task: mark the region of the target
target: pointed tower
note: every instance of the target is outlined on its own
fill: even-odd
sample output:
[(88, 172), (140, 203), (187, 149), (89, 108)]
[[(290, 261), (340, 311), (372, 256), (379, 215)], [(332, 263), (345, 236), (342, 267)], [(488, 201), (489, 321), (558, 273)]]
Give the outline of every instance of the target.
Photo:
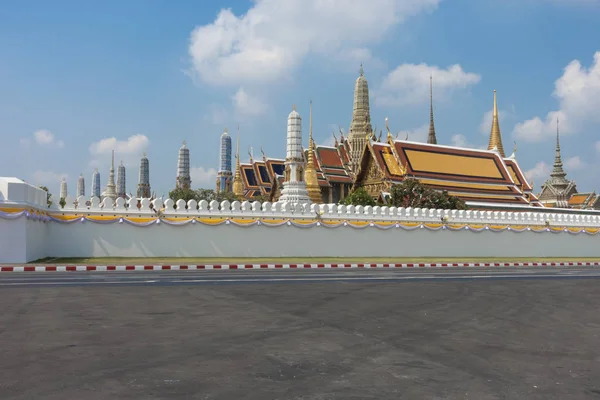
[(437, 144), (437, 140), (436, 135), (434, 123), (433, 105), (432, 86), (432, 77), (430, 74), (430, 120), (429, 133), (427, 141), (428, 144)]
[(66, 198), (68, 194), (67, 183), (66, 179), (63, 177), (61, 182), (60, 185), (59, 197), (60, 199), (64, 199)]
[(357, 172), (362, 154), (366, 146), (367, 138), (372, 133), (372, 129), (370, 117), (369, 94), (368, 83), (364, 75), (362, 64), (361, 63), (359, 74), (360, 74), (355, 83), (353, 111), (352, 120), (348, 137), (348, 141), (351, 149), (350, 156), (350, 168), (355, 173)]
[(312, 131), (312, 99), (310, 102), (309, 127), (309, 142), (306, 167), (304, 176), (306, 184), (306, 188), (310, 199), (312, 203), (322, 203), (322, 196), (316, 170), (314, 166), (315, 158), (314, 152), (315, 148)]
[(125, 199), (127, 198), (126, 187), (126, 170), (122, 160), (120, 164), (117, 169), (117, 180), (116, 182), (117, 196)]
[(85, 196), (85, 180), (82, 173), (81, 175), (80, 173), (77, 184), (77, 196)]
[(556, 139), (555, 158), (552, 173), (551, 171), (550, 177), (543, 185), (539, 197), (540, 202), (547, 206), (560, 207), (564, 208), (568, 207), (568, 202), (571, 196), (577, 192), (575, 182), (566, 179), (566, 173), (563, 168), (560, 145), (559, 132), (559, 122), (557, 117), (557, 128)]
[(279, 201), (294, 203), (310, 203), (310, 199), (308, 195), (304, 178), (305, 161), (302, 149), (302, 137), (301, 118), (294, 105), (292, 112), (288, 115), (287, 132), (287, 147), (285, 165), (285, 175), (283, 187)]
[(238, 129), (237, 146), (236, 153), (236, 157), (235, 176), (234, 174), (232, 189), (235, 196), (241, 199), (243, 197), (244, 191), (241, 173), (240, 155), (239, 150), (240, 137), (239, 134), (239, 127)]
[(114, 158), (114, 149), (112, 152), (111, 167), (109, 171), (109, 175), (108, 182), (106, 188), (106, 189), (102, 195), (102, 197), (107, 197), (112, 198), (114, 201), (117, 197), (115, 181)]
[(183, 141), (183, 143), (179, 150), (178, 161), (178, 165), (176, 181), (176, 187), (189, 189), (191, 185), (190, 168), (190, 155), (189, 150), (186, 145), (186, 141)]
[(226, 128), (220, 138), (220, 164), (217, 176), (217, 183), (216, 192), (230, 192), (231, 188), (232, 172), (231, 168), (232, 160), (232, 142), (230, 137)]
[(151, 191), (149, 179), (149, 161), (146, 154), (144, 152), (140, 162), (139, 173), (139, 177), (136, 196), (138, 198), (151, 198)]
[(101, 198), (101, 189), (100, 174), (97, 168), (96, 168), (92, 176), (92, 194), (91, 192), (92, 197), (96, 197)]
[(488, 148), (488, 150), (492, 150), (496, 149), (502, 158), (506, 157), (503, 148), (501, 134), (499, 124), (497, 101), (496, 89), (494, 92), (493, 118)]

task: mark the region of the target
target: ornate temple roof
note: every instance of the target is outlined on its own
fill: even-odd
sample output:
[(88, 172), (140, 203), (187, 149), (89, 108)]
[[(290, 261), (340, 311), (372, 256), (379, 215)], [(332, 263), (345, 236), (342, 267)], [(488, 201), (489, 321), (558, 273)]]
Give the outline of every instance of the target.
[(357, 178), (359, 183), (369, 178), (367, 174), (374, 174), (366, 170), (372, 167), (366, 159), (372, 158), (374, 165), (381, 173), (385, 180), (394, 183), (399, 183), (407, 177), (417, 178), (424, 184), (436, 190), (443, 190), (464, 200), (473, 202), (519, 204), (540, 206), (538, 200), (531, 192), (531, 187), (525, 178), (522, 171), (514, 159), (503, 159), (497, 151), (481, 150), (396, 140), (390, 140), (389, 143), (372, 142), (368, 144)]

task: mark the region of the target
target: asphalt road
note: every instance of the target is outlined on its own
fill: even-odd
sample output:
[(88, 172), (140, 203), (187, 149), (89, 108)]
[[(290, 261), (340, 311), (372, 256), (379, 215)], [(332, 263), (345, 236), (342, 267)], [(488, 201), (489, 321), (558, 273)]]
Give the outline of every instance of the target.
[(214, 271), (106, 273), (8, 273), (0, 276), (0, 300), (4, 311), (0, 315), (0, 399), (33, 398), (56, 399), (402, 399), (600, 399), (600, 279), (600, 269), (527, 269), (416, 270), (318, 271)]

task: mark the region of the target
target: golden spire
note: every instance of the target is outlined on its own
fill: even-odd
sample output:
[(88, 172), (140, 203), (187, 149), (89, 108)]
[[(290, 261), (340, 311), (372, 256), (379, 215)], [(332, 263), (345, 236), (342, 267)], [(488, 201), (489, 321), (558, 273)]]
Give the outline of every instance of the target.
[(232, 188), (234, 195), (240, 198), (243, 197), (243, 184), (241, 176), (240, 154), (239, 151), (240, 136), (239, 133), (239, 125), (238, 127), (237, 147), (236, 154), (236, 162), (235, 173), (233, 183), (233, 188)]
[(310, 198), (312, 203), (322, 203), (322, 198), (320, 188), (316, 171), (314, 165), (314, 142), (312, 132), (312, 100), (310, 101), (309, 132), (309, 143), (307, 159), (307, 163), (304, 174), (304, 179), (306, 183), (306, 187)]
[(498, 114), (497, 99), (496, 94), (496, 90), (494, 90), (494, 95), (493, 118), (492, 125), (488, 147), (488, 150), (496, 149), (502, 158), (506, 157), (503, 148), (501, 134), (499, 125)]

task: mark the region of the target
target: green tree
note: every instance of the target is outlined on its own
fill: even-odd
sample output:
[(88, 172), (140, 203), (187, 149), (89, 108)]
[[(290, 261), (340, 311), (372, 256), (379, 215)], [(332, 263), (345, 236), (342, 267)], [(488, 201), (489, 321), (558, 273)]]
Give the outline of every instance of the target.
[(256, 201), (257, 201), (261, 203), (268, 202), (270, 201), (270, 199), (268, 195), (259, 195), (254, 197), (253, 198), (249, 200), (253, 202)]
[(216, 199), (215, 196), (215, 191), (211, 189), (205, 189), (201, 188), (196, 190), (198, 200), (197, 201), (205, 200), (210, 203), (211, 201)]
[(341, 204), (346, 205), (350, 205), (359, 206), (357, 205), (366, 206), (373, 206), (377, 205), (375, 200), (363, 187), (359, 187), (342, 200)]
[(420, 183), (417, 179), (411, 178), (404, 180), (402, 183), (393, 185), (390, 191), (391, 196), (390, 203), (391, 206), (400, 207), (424, 208), (443, 209), (467, 209), (466, 205), (460, 198), (450, 195), (445, 191), (436, 191)]
[(46, 191), (47, 195), (47, 204), (48, 208), (51, 207), (52, 203), (51, 199), (50, 201), (52, 195), (51, 194), (46, 186), (39, 186), (39, 188), (45, 191)]
[(225, 200), (227, 200), (231, 203), (235, 201), (240, 201), (236, 195), (232, 192), (221, 192), (217, 193), (214, 193), (214, 199), (218, 201), (219, 203)]
[(174, 206), (177, 201), (181, 199), (185, 201), (186, 203), (191, 200), (195, 200), (198, 202), (201, 200), (197, 191), (187, 188), (177, 188), (169, 191), (169, 198), (174, 201)]
[(61, 197), (59, 201), (59, 204), (61, 208), (64, 208), (66, 204), (66, 199), (63, 197)]

